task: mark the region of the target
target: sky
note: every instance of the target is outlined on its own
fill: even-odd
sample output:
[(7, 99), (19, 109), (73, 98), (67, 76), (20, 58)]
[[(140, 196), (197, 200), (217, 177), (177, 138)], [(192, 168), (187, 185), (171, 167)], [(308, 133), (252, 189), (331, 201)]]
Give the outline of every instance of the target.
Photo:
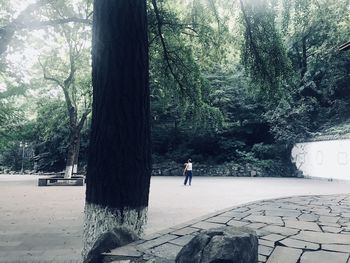
[[(60, 54), (65, 55), (66, 51), (62, 46), (62, 42), (58, 43), (53, 36), (48, 35), (48, 30), (53, 30), (49, 26), (48, 28), (37, 30), (31, 30), (30, 32), (20, 31), (16, 32), (16, 39), (23, 39), (21, 46), (15, 45), (10, 45), (7, 53), (6, 58), (9, 63), (14, 71), (18, 72), (22, 75), (24, 83), (28, 84), (33, 76), (32, 68), (34, 64), (39, 61), (39, 57), (43, 57), (45, 53), (49, 52), (53, 49)], [(36, 2), (38, 0), (9, 0), (9, 4), (16, 10), (14, 17), (18, 16), (19, 13), (25, 9), (28, 5)], [(0, 90), (4, 88), (0, 81)], [(87, 46), (90, 46), (90, 43), (87, 43)]]
[(28, 5), (33, 3), (37, 1), (35, 0), (11, 0), (10, 2), (12, 6), (13, 6), (16, 11), (15, 15), (16, 17), (19, 13), (20, 12), (24, 10)]
[[(28, 74), (29, 70), (33, 65), (33, 64), (37, 62), (40, 53), (37, 48), (30, 45), (27, 45), (22, 48), (24, 49), (13, 51), (10, 46), (9, 48), (11, 52), (7, 52), (6, 59), (8, 61), (15, 67), (20, 69), (24, 76), (24, 82), (29, 84), (30, 77)], [(17, 17), (19, 13), (25, 9), (28, 5), (34, 3), (36, 0), (12, 0), (9, 2), (16, 12), (13, 17)], [(32, 33), (40, 38), (43, 34), (42, 30), (38, 30)], [(0, 84), (0, 90), (5, 89), (1, 82)]]

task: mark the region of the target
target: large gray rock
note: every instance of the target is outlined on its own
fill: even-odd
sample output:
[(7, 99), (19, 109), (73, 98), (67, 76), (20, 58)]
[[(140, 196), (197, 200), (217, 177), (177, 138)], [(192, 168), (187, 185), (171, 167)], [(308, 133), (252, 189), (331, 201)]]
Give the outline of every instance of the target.
[(258, 263), (258, 239), (256, 234), (253, 230), (243, 227), (219, 227), (221, 228), (210, 229), (202, 232), (195, 237), (185, 246), (182, 249), (176, 257), (176, 263), (252, 263)]
[(121, 227), (119, 228), (115, 228), (108, 232), (103, 234), (97, 239), (92, 248), (87, 255), (86, 259), (84, 259), (84, 263), (101, 263), (103, 259), (102, 260), (101, 254), (104, 252), (108, 252), (113, 249), (118, 247), (123, 246), (134, 241), (138, 239), (135, 233), (132, 232), (125, 228)]

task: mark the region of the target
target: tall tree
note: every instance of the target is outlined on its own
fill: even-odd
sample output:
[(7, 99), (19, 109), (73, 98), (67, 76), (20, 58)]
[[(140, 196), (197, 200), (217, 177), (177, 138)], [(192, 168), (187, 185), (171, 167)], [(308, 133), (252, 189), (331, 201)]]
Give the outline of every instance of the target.
[[(71, 178), (73, 172), (77, 170), (77, 166), (80, 147), (80, 136), (84, 125), (91, 110), (90, 102), (91, 90), (90, 92), (91, 84), (90, 79), (81, 72), (80, 71), (88, 70), (81, 65), (87, 65), (88, 59), (84, 55), (84, 51), (88, 51), (86, 47), (84, 50), (84, 42), (86, 42), (82, 37), (83, 33), (87, 34), (86, 31), (78, 25), (74, 25), (71, 27), (63, 28), (62, 33), (67, 44), (68, 54), (68, 63), (65, 63), (58, 55), (51, 57), (51, 65), (48, 65), (48, 61), (46, 61), (45, 65), (41, 64), (44, 72), (44, 78), (60, 87), (63, 93), (69, 119), (69, 137), (67, 149), (66, 167), (64, 177), (67, 178)], [(49, 72), (48, 68), (49, 66), (53, 67), (56, 74)], [(80, 68), (76, 65), (80, 63)], [(59, 67), (63, 65), (63, 69)]]
[(92, 121), (86, 185), (86, 194), (83, 255), (86, 257), (95, 240), (104, 233), (116, 227), (123, 227), (136, 234), (141, 234), (145, 222), (148, 203), (151, 168), (151, 163), (149, 87), (148, 82), (148, 48), (146, 4), (146, 0), (122, 0), (118, 1), (104, 0), (94, 0), (92, 55), (93, 101)]

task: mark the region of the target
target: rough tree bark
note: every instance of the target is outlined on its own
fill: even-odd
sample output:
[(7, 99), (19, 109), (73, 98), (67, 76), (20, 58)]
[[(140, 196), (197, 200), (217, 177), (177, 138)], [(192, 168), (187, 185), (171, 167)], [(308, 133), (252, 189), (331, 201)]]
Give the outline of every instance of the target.
[(148, 52), (147, 29), (146, 0), (121, 0), (117, 1), (107, 0), (94, 0), (92, 53), (93, 107), (86, 185), (86, 193), (83, 258), (85, 257), (98, 237), (116, 227), (124, 227), (137, 234), (141, 234), (145, 223), (148, 203), (151, 168), (150, 121), (148, 74)]
[[(87, 116), (90, 112), (90, 110), (87, 110), (82, 116), (78, 124), (76, 121), (72, 123), (75, 118), (70, 117), (71, 126), (70, 131), (70, 135), (68, 149), (67, 154), (66, 167), (64, 177), (67, 178), (71, 178), (74, 171), (75, 173), (77, 169), (77, 168), (80, 146), (80, 139), (81, 131), (86, 120)], [(76, 167), (76, 169), (73, 168)]]
[[(64, 177), (67, 178), (71, 178), (73, 173), (74, 163), (74, 162), (76, 159), (78, 143), (79, 143), (77, 140), (73, 139), (73, 141), (71, 141), (69, 145), (67, 154), (66, 167)], [(76, 137), (75, 135), (72, 136)]]

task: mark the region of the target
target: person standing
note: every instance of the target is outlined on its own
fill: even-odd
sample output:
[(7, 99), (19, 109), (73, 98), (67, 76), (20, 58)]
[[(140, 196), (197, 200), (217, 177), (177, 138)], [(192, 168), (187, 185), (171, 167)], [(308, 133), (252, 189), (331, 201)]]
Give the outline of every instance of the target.
[(185, 163), (185, 166), (183, 174), (185, 175), (185, 178), (184, 185), (187, 185), (187, 180), (189, 183), (189, 185), (191, 185), (192, 177), (192, 163), (191, 159), (188, 159), (187, 163)]

